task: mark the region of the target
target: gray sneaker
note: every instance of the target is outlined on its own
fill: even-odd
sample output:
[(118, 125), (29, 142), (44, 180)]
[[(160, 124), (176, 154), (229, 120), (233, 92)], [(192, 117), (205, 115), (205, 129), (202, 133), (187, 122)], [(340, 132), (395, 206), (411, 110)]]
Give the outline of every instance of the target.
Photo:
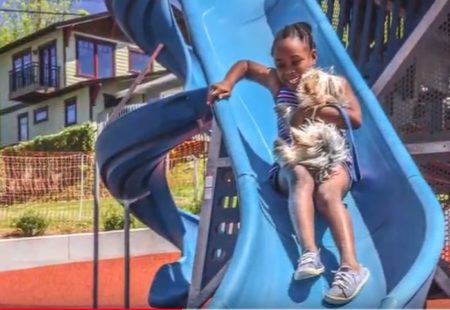
[(329, 289), (324, 298), (325, 301), (331, 304), (343, 304), (348, 302), (352, 300), (360, 291), (369, 278), (370, 274), (369, 270), (363, 266), (359, 272), (354, 271), (351, 267), (347, 266), (342, 266), (334, 273), (336, 273), (330, 289)]
[(305, 279), (317, 276), (324, 272), (325, 268), (320, 259), (320, 251), (314, 252), (309, 251), (302, 254), (298, 262), (298, 266), (294, 274), (294, 280), (300, 280)]

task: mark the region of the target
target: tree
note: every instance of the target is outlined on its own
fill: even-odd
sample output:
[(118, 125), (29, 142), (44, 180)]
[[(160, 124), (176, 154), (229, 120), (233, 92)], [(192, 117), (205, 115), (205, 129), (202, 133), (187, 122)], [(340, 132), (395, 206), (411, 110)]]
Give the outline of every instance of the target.
[(0, 47), (45, 27), (53, 23), (76, 17), (73, 13), (81, 15), (87, 15), (87, 11), (81, 10), (74, 12), (74, 5), (81, 0), (5, 0), (2, 9), (16, 10), (20, 12), (4, 11), (0, 12), (0, 20), (2, 24), (0, 28)]

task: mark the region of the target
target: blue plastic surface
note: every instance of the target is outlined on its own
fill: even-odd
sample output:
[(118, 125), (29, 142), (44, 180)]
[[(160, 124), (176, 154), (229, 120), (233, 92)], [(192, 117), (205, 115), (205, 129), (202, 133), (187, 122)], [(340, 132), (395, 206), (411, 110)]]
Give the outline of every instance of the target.
[(202, 118), (206, 120), (210, 119), (209, 109), (205, 106), (206, 94), (207, 89), (203, 88), (198, 90), (182, 93), (136, 109), (132, 106), (127, 107), (131, 112), (125, 114), (104, 129), (98, 139), (96, 145), (98, 162), (102, 180), (112, 194), (118, 199), (133, 201), (142, 198), (130, 204), (132, 213), (157, 233), (170, 241), (182, 251), (182, 258), (177, 262), (166, 265), (158, 271), (151, 289), (151, 304), (156, 307), (182, 307), (186, 302), (191, 277), (198, 226), (198, 217), (179, 211), (172, 199), (165, 175), (165, 154), (177, 145), (194, 135), (198, 133), (197, 119)]
[[(354, 186), (346, 201), (353, 220), (358, 256), (361, 262), (371, 270), (371, 278), (360, 294), (344, 307), (422, 307), (444, 240), (444, 223), (441, 209), (436, 199), (393, 129), (376, 99), (354, 66), (317, 3), (312, 0), (184, 0), (182, 4), (194, 45), (193, 50), (185, 44), (173, 22), (167, 0), (110, 0), (109, 7), (121, 26), (138, 43), (149, 52), (160, 40), (166, 43), (165, 54), (159, 60), (183, 78), (190, 89), (221, 80), (229, 67), (238, 59), (250, 59), (272, 65), (270, 49), (274, 34), (284, 25), (298, 21), (306, 21), (311, 23), (319, 54), (319, 65), (323, 67), (334, 66), (336, 72), (347, 77), (361, 102), (363, 110), (363, 126), (355, 132), (363, 180)], [(316, 233), (327, 269), (324, 277), (299, 282), (293, 281), (292, 275), (298, 256), (298, 246), (292, 237), (293, 232), (288, 216), (286, 199), (273, 190), (267, 178), (269, 168), (273, 161), (271, 153), (272, 145), (277, 133), (273, 99), (268, 91), (250, 81), (242, 81), (235, 88), (231, 98), (216, 105), (215, 111), (232, 163), (238, 189), (241, 214), (241, 228), (233, 256), (224, 278), (211, 300), (210, 308), (260, 308), (327, 307), (322, 298), (332, 279), (331, 270), (337, 269), (338, 253), (329, 229), (318, 215)], [(108, 148), (127, 154), (127, 163), (119, 169), (102, 169), (103, 179), (117, 198), (140, 194), (145, 188), (135, 189), (141, 177), (129, 182), (123, 180), (136, 161), (144, 163), (148, 159), (148, 171), (155, 183), (165, 179), (161, 169), (151, 174), (158, 154), (162, 154), (183, 138), (182, 129), (185, 110), (176, 108), (166, 111), (162, 102), (159, 110), (145, 113), (142, 108), (129, 114), (146, 114), (140, 118), (131, 119), (127, 116), (115, 123), (123, 129), (109, 139), (100, 138), (97, 146), (99, 154)], [(187, 226), (178, 218), (171, 227), (156, 223), (155, 217), (163, 223), (169, 223), (166, 217), (171, 214), (164, 204), (168, 202), (167, 191), (156, 191), (140, 204), (139, 210), (153, 209), (152, 214), (141, 211), (140, 218), (151, 226), (160, 227), (161, 234), (176, 243), (187, 253), (193, 249), (195, 232), (180, 241)], [(173, 277), (167, 282), (169, 272), (163, 272), (153, 285), (152, 292), (160, 292), (157, 306), (171, 306), (182, 305), (189, 279), (189, 271), (183, 272), (180, 279)], [(153, 120), (164, 119), (170, 124), (175, 120), (181, 127), (171, 132), (147, 131)], [(146, 142), (136, 140), (139, 152), (129, 151), (131, 138), (137, 131)], [(192, 267), (192, 257), (188, 253), (185, 271)], [(174, 209), (172, 201), (167, 206), (169, 211)], [(186, 133), (192, 132), (192, 127), (186, 126)], [(158, 25), (167, 30), (157, 32)], [(156, 202), (160, 194), (164, 197)]]

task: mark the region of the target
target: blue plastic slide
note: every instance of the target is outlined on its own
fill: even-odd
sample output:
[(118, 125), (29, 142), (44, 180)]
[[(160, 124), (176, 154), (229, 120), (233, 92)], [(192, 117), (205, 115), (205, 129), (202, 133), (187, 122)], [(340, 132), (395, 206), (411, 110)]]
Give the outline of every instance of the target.
[[(195, 119), (207, 115), (204, 99), (206, 85), (221, 80), (229, 67), (238, 59), (251, 59), (272, 66), (270, 51), (274, 33), (287, 24), (305, 20), (312, 25), (321, 67), (331, 67), (350, 81), (363, 107), (363, 126), (355, 132), (363, 180), (353, 186), (346, 200), (354, 225), (358, 258), (371, 272), (371, 278), (359, 295), (344, 307), (354, 308), (423, 307), (425, 299), (444, 240), (444, 223), (440, 206), (389, 122), (376, 99), (353, 64), (315, 0), (183, 0), (182, 5), (192, 43), (186, 44), (177, 25), (168, 0), (108, 0), (107, 5), (120, 27), (149, 54), (160, 41), (166, 45), (158, 60), (185, 81), (186, 93), (145, 106), (127, 114), (106, 128), (98, 139), (97, 148), (102, 179), (115, 197), (122, 199), (144, 198), (135, 203), (134, 211), (140, 219), (183, 250), (183, 257), (179, 262), (164, 267), (158, 274), (150, 292), (151, 305), (170, 307), (183, 306), (189, 285), (197, 230), (194, 218), (176, 211), (165, 181), (161, 159), (168, 150), (196, 131)], [(215, 111), (232, 164), (238, 190), (241, 213), (241, 228), (232, 258), (224, 277), (208, 304), (212, 308), (271, 308), (328, 307), (322, 297), (332, 281), (332, 271), (338, 268), (338, 253), (328, 228), (318, 215), (316, 233), (327, 270), (324, 277), (296, 282), (292, 277), (299, 251), (288, 216), (286, 199), (275, 192), (269, 184), (267, 173), (273, 161), (271, 149), (277, 133), (273, 99), (268, 91), (245, 79), (236, 86), (231, 99), (216, 104)]]
[(204, 103), (206, 99), (206, 88), (187, 92), (156, 102), (141, 106), (132, 105), (126, 107), (124, 115), (108, 126), (101, 134), (97, 141), (97, 160), (100, 168), (101, 178), (113, 196), (126, 203), (130, 203), (130, 207), (133, 214), (159, 234), (171, 242), (180, 249), (183, 254), (182, 258), (177, 262), (167, 265), (160, 269), (155, 277), (155, 282), (159, 285), (153, 285), (151, 292), (153, 304), (174, 307), (181, 307), (180, 301), (186, 300), (188, 292), (189, 281), (191, 277), (198, 223), (198, 218), (182, 211), (177, 208), (171, 196), (165, 176), (165, 154), (177, 145), (198, 133), (197, 119), (210, 119), (207, 108)]

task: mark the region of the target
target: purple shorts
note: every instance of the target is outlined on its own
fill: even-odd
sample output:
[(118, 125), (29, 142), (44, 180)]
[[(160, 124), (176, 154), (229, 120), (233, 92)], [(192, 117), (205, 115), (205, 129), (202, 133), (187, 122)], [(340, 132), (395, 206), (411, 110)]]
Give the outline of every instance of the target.
[[(279, 186), (278, 182), (278, 178), (280, 171), (281, 167), (278, 163), (274, 163), (269, 171), (269, 179), (271, 182), (273, 186), (277, 191), (281, 192), (280, 186)], [(348, 189), (350, 190), (351, 187), (355, 181), (353, 176), (352, 169), (354, 169), (353, 165), (353, 161), (350, 155), (347, 160), (342, 164), (347, 172), (349, 176), (349, 184)]]

